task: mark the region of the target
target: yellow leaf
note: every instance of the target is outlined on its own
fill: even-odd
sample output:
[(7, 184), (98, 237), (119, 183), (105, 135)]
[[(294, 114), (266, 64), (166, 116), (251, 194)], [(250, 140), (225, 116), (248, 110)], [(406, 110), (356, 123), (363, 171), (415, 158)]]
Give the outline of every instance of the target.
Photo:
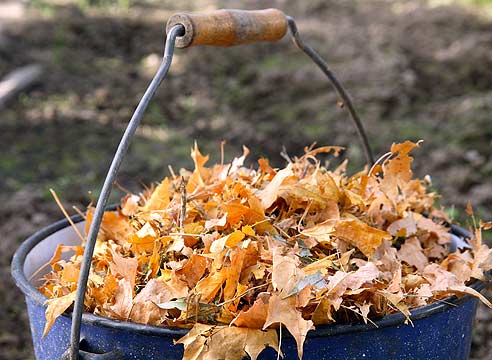
[(229, 247), (233, 247), (237, 245), (238, 243), (244, 239), (245, 235), (244, 233), (238, 230), (237, 230), (231, 234), (227, 237), (225, 245)]
[(252, 236), (256, 236), (256, 234), (253, 228), (249, 225), (246, 225), (242, 227), (241, 230), (245, 235)]

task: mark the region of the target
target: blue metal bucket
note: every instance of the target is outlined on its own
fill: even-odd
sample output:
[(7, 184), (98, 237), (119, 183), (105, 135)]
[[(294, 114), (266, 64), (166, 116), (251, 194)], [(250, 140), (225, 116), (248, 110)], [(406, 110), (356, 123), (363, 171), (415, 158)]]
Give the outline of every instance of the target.
[[(400, 314), (390, 315), (374, 322), (378, 326), (361, 324), (324, 326), (308, 333), (304, 346), (304, 359), (447, 359), (467, 359), (470, 351), (472, 330), (477, 303), (476, 299), (469, 296), (459, 298), (453, 297), (444, 302), (439, 302), (413, 310), (411, 318), (414, 326), (405, 324), (405, 317)], [(67, 313), (59, 317), (46, 337), (41, 338), (45, 322), (45, 308), (44, 303), (47, 299), (33, 285), (44, 273), (36, 274), (34, 279), (28, 280), (42, 265), (47, 263), (54, 252), (58, 244), (73, 245), (79, 240), (67, 220), (62, 220), (43, 229), (26, 240), (15, 253), (12, 263), (12, 273), (17, 285), (25, 294), (36, 358), (46, 360), (59, 359), (69, 346), (70, 338), (71, 314)], [(119, 358), (128, 359), (163, 359), (170, 360), (182, 358), (183, 350), (181, 345), (174, 345), (173, 341), (183, 336), (188, 330), (144, 325), (107, 319), (90, 314), (84, 314), (81, 329), (82, 339), (81, 348), (86, 354), (85, 358), (96, 359), (100, 358), (111, 359)], [(297, 359), (297, 351), (294, 339), (287, 334), (282, 340), (282, 350), (286, 359)], [(259, 359), (276, 359), (276, 352), (269, 347), (260, 355)], [(477, 281), (472, 287), (480, 292), (486, 284)], [(84, 224), (81, 217), (76, 216), (72, 218), (81, 229)], [(463, 229), (453, 228), (457, 235), (467, 234)]]

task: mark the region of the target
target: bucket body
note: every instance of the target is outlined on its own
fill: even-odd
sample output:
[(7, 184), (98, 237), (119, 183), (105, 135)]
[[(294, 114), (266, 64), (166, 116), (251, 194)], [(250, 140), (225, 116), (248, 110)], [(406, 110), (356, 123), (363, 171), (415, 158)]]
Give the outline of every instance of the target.
[[(392, 314), (375, 321), (376, 326), (371, 324), (336, 325), (319, 327), (309, 333), (304, 344), (304, 359), (447, 359), (467, 359), (470, 351), (471, 339), (477, 300), (469, 296), (458, 298), (453, 297), (444, 302), (439, 302), (413, 310), (411, 318), (414, 326), (405, 323), (405, 317), (400, 314)], [(48, 270), (38, 273), (29, 283), (28, 279), (44, 264), (48, 262), (58, 244), (73, 245), (79, 240), (67, 221), (60, 221), (34, 234), (21, 245), (14, 256), (12, 264), (12, 273), (18, 286), (25, 294), (36, 358), (44, 360), (58, 359), (69, 348), (71, 320), (70, 314), (64, 314), (58, 318), (50, 331), (45, 338), (41, 338), (45, 323), (45, 298), (31, 283), (39, 286), (39, 280)], [(101, 355), (118, 349), (124, 359), (156, 359), (177, 360), (182, 358), (183, 350), (182, 345), (174, 345), (173, 342), (186, 334), (187, 330), (144, 325), (107, 319), (90, 314), (84, 314), (81, 329), (81, 350)], [(297, 359), (297, 350), (295, 340), (288, 335), (283, 335), (281, 346), (285, 359)], [(269, 347), (260, 354), (259, 359), (277, 359), (277, 353)], [(79, 227), (84, 227), (80, 217), (73, 217)], [(483, 283), (478, 282), (471, 286), (480, 291)]]

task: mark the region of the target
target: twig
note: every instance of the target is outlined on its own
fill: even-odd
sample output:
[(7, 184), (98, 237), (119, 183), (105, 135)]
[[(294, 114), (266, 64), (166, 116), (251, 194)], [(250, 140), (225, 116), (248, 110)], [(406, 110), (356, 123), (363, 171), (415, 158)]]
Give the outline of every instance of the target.
[(50, 191), (55, 201), (66, 218), (80, 239), (83, 244), (85, 240), (65, 209), (62, 204), (56, 193), (53, 189), (50, 188)]
[(233, 302), (239, 298), (240, 298), (249, 292), (265, 286), (270, 284), (272, 282), (270, 281), (269, 281), (265, 283), (248, 289), (247, 290), (231, 299), (225, 301), (216, 305), (218, 307), (225, 305), (231, 302)]
[(287, 152), (286, 148), (283, 144), (282, 149), (282, 151), (280, 153), (281, 157), (285, 159), (289, 164), (294, 162), (292, 160), (290, 157)]
[(280, 323), (279, 330), (279, 342), (277, 354), (277, 360), (280, 360), (281, 349), (282, 341), (282, 323)]
[(179, 227), (184, 230), (184, 222), (186, 218), (186, 208), (187, 200), (186, 187), (186, 183), (183, 176), (181, 178), (180, 190), (181, 192), (181, 209)]
[(132, 192), (127, 189), (117, 181), (115, 181), (114, 184), (114, 186), (123, 192), (129, 194)]
[(347, 306), (346, 306), (342, 304), (341, 307), (352, 311), (363, 318), (364, 320), (364, 318), (377, 328), (379, 327), (376, 323), (366, 316), (366, 317), (363, 316), (361, 312), (351, 307)]
[[(31, 275), (28, 280), (30, 281), (28, 282), (32, 282), (32, 280), (43, 270), (50, 265), (51, 265), (50, 262), (51, 260), (45, 263), (40, 267), (32, 274)], [(42, 279), (43, 278), (39, 278), (38, 281), (41, 281)]]
[(76, 206), (75, 205), (71, 207), (76, 211), (79, 216), (81, 216), (85, 221), (87, 218), (86, 214), (82, 211)]
[(226, 142), (226, 140), (222, 140), (221, 143), (221, 167), (224, 163), (224, 159), (225, 159), (224, 153), (224, 149)]
[(176, 178), (176, 174), (175, 174), (174, 170), (171, 165), (168, 165), (168, 169), (173, 179)]
[(368, 173), (368, 176), (372, 176), (372, 173), (376, 167), (379, 163), (383, 163), (394, 153), (390, 152), (387, 152), (374, 162), (374, 163), (370, 169)]

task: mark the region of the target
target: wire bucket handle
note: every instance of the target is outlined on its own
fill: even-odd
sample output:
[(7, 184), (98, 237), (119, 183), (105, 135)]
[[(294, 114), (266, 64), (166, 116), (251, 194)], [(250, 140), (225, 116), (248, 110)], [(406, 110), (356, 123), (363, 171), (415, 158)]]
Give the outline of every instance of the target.
[(63, 359), (77, 360), (82, 359), (115, 359), (124, 357), (117, 349), (105, 354), (94, 354), (80, 350), (80, 338), (82, 314), (84, 309), (84, 300), (95, 244), (109, 196), (120, 166), (143, 115), (156, 91), (169, 70), (175, 48), (184, 48), (201, 45), (226, 47), (257, 42), (274, 42), (283, 38), (289, 28), (294, 44), (302, 51), (323, 71), (341, 98), (348, 111), (358, 133), (368, 165), (372, 165), (374, 160), (363, 125), (348, 94), (325, 62), (318, 53), (301, 39), (295, 22), (293, 18), (276, 9), (256, 10), (252, 11), (240, 10), (223, 10), (202, 13), (179, 13), (174, 15), (168, 20), (166, 28), (167, 35), (162, 63), (135, 110), (121, 139), (105, 179), (96, 207), (87, 237), (80, 272), (72, 317), (70, 346), (64, 354)]

